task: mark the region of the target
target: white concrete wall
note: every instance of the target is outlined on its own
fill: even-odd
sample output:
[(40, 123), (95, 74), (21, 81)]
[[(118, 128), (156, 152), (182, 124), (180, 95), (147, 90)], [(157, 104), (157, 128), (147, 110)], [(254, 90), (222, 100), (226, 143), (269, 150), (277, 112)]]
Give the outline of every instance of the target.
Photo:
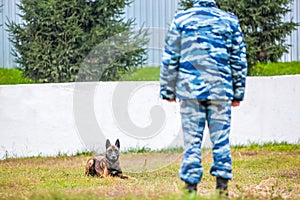
[[(35, 84), (31, 85), (14, 85), (0, 86), (0, 160), (6, 157), (43, 156), (62, 154), (72, 154), (86, 150), (103, 151), (106, 137), (113, 141), (120, 138), (122, 150), (133, 148), (145, 148), (159, 149), (183, 145), (178, 104), (165, 102), (158, 98), (159, 82), (100, 82), (98, 83)], [(240, 107), (233, 109), (231, 141), (232, 144), (246, 144), (252, 142), (275, 142), (285, 141), (291, 143), (300, 143), (300, 75), (295, 76), (265, 77), (248, 77), (247, 82), (246, 96)], [(210, 147), (207, 130), (204, 142), (206, 147)]]

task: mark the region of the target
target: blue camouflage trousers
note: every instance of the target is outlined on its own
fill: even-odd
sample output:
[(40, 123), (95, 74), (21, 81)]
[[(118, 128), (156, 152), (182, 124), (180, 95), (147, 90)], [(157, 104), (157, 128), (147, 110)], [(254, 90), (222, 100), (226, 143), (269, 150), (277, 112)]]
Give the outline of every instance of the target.
[(184, 140), (184, 151), (180, 171), (179, 173), (181, 180), (191, 183), (196, 184), (200, 182), (203, 174), (203, 168), (201, 162), (201, 148), (204, 130), (206, 121), (209, 129), (210, 137), (213, 146), (213, 163), (210, 170), (211, 175), (228, 179), (232, 179), (232, 163), (230, 151), (229, 139), (231, 116), (231, 101), (200, 100), (181, 100), (180, 109)]

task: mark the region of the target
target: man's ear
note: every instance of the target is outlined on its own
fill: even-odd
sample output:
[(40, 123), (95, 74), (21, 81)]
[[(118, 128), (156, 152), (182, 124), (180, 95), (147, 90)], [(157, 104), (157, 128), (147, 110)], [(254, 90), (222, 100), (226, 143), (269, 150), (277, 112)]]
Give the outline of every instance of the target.
[(118, 138), (115, 143), (115, 146), (119, 148), (120, 150), (120, 142)]
[(110, 141), (109, 140), (108, 138), (106, 141), (106, 149), (108, 149), (111, 145)]

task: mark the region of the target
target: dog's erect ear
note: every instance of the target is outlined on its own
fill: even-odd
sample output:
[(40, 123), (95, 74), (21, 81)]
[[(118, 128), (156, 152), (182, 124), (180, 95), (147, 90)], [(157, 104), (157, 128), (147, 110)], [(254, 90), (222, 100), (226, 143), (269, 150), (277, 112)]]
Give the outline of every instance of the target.
[(119, 148), (120, 150), (120, 142), (118, 138), (115, 143), (115, 146)]
[(106, 149), (108, 149), (111, 145), (110, 141), (109, 140), (108, 138), (106, 141)]

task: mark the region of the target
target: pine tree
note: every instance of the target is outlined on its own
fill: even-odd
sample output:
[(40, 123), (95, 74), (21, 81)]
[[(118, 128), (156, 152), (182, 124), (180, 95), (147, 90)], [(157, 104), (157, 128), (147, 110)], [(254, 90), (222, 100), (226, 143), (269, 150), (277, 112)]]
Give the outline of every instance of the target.
[[(215, 0), (220, 8), (233, 13), (237, 15), (240, 21), (241, 27), (245, 36), (245, 40), (247, 44), (247, 54), (249, 70), (258, 62), (277, 62), (282, 57), (283, 53), (288, 52), (289, 48), (292, 45), (286, 43), (286, 37), (291, 34), (291, 32), (297, 28), (300, 24), (293, 22), (293, 18), (288, 21), (283, 21), (284, 16), (290, 12), (291, 12), (290, 5), (294, 0), (278, 0), (274, 1), (266, 0)], [(183, 0), (179, 3), (183, 9), (191, 8), (193, 0)]]
[(137, 33), (132, 32), (134, 24), (132, 18), (126, 21), (122, 18), (124, 7), (129, 4), (129, 0), (66, 0), (62, 1), (58, 0), (21, 0), (19, 7), (23, 23), (19, 24), (12, 22), (7, 23), (11, 34), (11, 40), (15, 49), (14, 54), (19, 65), (24, 71), (24, 75), (37, 81), (48, 82), (87, 81), (112, 80), (119, 80), (124, 73), (133, 70), (144, 63), (146, 58), (146, 52), (145, 45), (148, 41), (145, 39), (146, 33), (141, 30)]

